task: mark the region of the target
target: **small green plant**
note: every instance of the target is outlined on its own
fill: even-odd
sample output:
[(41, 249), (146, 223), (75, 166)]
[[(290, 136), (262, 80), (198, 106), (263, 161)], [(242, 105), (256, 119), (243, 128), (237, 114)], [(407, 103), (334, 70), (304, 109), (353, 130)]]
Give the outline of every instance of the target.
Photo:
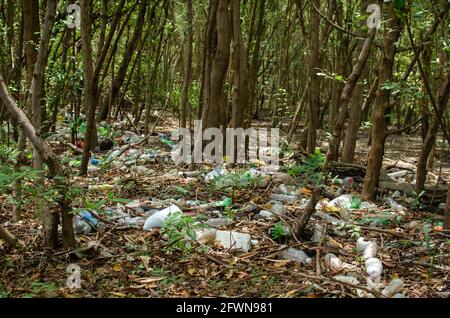
[(175, 251), (180, 251), (186, 254), (191, 254), (194, 250), (194, 245), (196, 241), (196, 233), (194, 229), (195, 219), (180, 212), (176, 212), (169, 215), (162, 229), (162, 233), (168, 237), (168, 239), (163, 249), (167, 254), (171, 254)]
[(277, 222), (272, 229), (271, 234), (271, 235), (274, 240), (278, 240), (282, 238), (286, 238), (290, 234), (288, 230), (286, 229), (282, 223), (283, 222)]
[(229, 206), (228, 206), (224, 208), (223, 215), (227, 218), (231, 220), (234, 220), (236, 217), (236, 210), (233, 209)]
[(288, 174), (294, 177), (303, 177), (306, 184), (311, 183), (317, 185), (323, 184), (326, 175), (322, 172), (323, 166), (325, 162), (325, 155), (321, 153), (321, 151), (317, 149), (314, 154), (311, 155), (306, 158), (302, 165), (293, 167), (288, 170)]
[(435, 255), (435, 254), (432, 249), (431, 244), (431, 239), (429, 233), (431, 232), (431, 228), (430, 224), (426, 223), (425, 222), (423, 226), (423, 230), (426, 246), (426, 252), (428, 257), (430, 257), (430, 263), (428, 275), (430, 280), (431, 279), (434, 271)]

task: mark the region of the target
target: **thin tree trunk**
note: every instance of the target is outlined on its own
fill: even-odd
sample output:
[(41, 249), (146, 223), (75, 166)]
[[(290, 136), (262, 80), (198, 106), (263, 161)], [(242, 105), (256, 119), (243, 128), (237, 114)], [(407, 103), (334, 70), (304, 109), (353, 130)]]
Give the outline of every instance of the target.
[(340, 100), (340, 110), (337, 122), (334, 127), (326, 160), (326, 166), (332, 162), (337, 160), (339, 151), (339, 146), (341, 139), (341, 134), (344, 126), (348, 111), (348, 105), (354, 89), (361, 75), (371, 51), (372, 44), (376, 33), (376, 28), (373, 28), (368, 31), (368, 36), (361, 50), (352, 72), (342, 92)]
[[(0, 76), (0, 98), (10, 113), (16, 120), (25, 135), (30, 141), (48, 167), (51, 177), (64, 177), (62, 178), (56, 178), (55, 181), (60, 189), (61, 198), (57, 200), (61, 209), (62, 218), (63, 246), (65, 248), (70, 248), (74, 246), (74, 242), (72, 216), (70, 209), (70, 205), (66, 198), (68, 187), (64, 178), (65, 174), (59, 159), (49, 146), (46, 141), (37, 135), (34, 127), (23, 111), (18, 106), (10, 94), (1, 75)], [(52, 236), (52, 237), (45, 237), (44, 242), (47, 247), (54, 247), (57, 243), (56, 238)]]
[(315, 8), (320, 8), (320, 0), (310, 0), (310, 41), (309, 64), (309, 76), (310, 80), (309, 85), (309, 111), (307, 143), (307, 152), (311, 154), (315, 152), (318, 126), (319, 120), (320, 98), (320, 79), (317, 74), (320, 66), (320, 50), (319, 46), (320, 36), (320, 17)]
[(193, 45), (193, 5), (192, 0), (187, 0), (187, 32), (186, 51), (184, 65), (184, 73), (183, 86), (181, 108), (181, 127), (186, 128), (187, 121), (190, 107), (189, 100), (189, 89), (191, 84), (192, 72)]
[[(404, 17), (402, 18), (395, 7), (395, 3), (392, 2), (388, 4), (388, 22), (386, 28), (381, 56), (380, 66), (378, 71), (379, 81), (372, 119), (372, 136), (371, 147), (368, 158), (368, 167), (363, 186), (363, 191), (362, 195), (365, 200), (374, 200), (376, 196), (384, 153), (384, 149), (387, 125), (386, 120), (386, 113), (389, 107), (389, 103), (391, 91), (383, 89), (383, 84), (391, 80), (393, 71), (394, 59), (397, 52), (396, 44), (401, 34), (404, 23)], [(404, 12), (404, 8), (399, 12)]]

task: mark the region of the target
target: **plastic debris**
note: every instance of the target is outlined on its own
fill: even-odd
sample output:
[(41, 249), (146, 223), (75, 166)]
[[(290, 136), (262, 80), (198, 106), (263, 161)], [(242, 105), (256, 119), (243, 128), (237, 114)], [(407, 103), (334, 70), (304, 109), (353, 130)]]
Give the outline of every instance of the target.
[(387, 201), (387, 202), (392, 209), (396, 212), (399, 213), (403, 213), (405, 212), (405, 208), (394, 200), (393, 198), (389, 198)]
[(272, 212), (265, 210), (263, 210), (259, 212), (258, 217), (258, 218), (265, 219), (271, 219), (275, 217), (276, 215)]
[(101, 185), (89, 185), (88, 190), (91, 191), (107, 191), (112, 190), (114, 189), (114, 185), (107, 184), (103, 184)]
[(308, 265), (312, 264), (312, 259), (303, 251), (293, 248), (288, 248), (288, 249), (284, 251), (281, 255), (282, 258), (288, 260), (292, 260), (296, 262), (304, 265)]
[(97, 218), (96, 218), (88, 211), (83, 211), (74, 217), (73, 222), (74, 233), (77, 234), (88, 234), (93, 231), (93, 227), (97, 226), (98, 222)]
[(355, 285), (359, 285), (360, 283), (355, 277), (339, 275), (340, 276), (336, 276), (333, 278), (341, 282), (346, 283), (352, 284)]
[(242, 233), (227, 231), (217, 231), (216, 237), (216, 241), (226, 248), (229, 249), (241, 249), (247, 253), (251, 248), (251, 235)]
[(270, 197), (270, 199), (274, 201), (278, 201), (286, 203), (292, 203), (298, 200), (298, 196), (294, 195), (280, 194), (272, 193)]
[(380, 280), (383, 270), (382, 261), (377, 258), (370, 258), (365, 261), (366, 272), (370, 278), (373, 282), (378, 283)]
[(400, 279), (398, 278), (394, 278), (389, 284), (382, 292), (382, 293), (384, 296), (389, 298), (392, 297), (398, 293), (402, 290), (404, 286), (404, 282)]
[(141, 204), (139, 200), (134, 200), (125, 205), (125, 207), (131, 209), (135, 209), (139, 208)]
[(325, 228), (324, 226), (318, 223), (316, 223), (314, 227), (314, 233), (312, 238), (312, 242), (317, 243), (321, 242), (323, 238), (323, 237), (326, 233)]
[(92, 158), (90, 162), (91, 162), (92, 165), (97, 166), (100, 164), (100, 160), (93, 158)]
[(210, 183), (213, 180), (221, 176), (225, 175), (225, 171), (222, 169), (223, 168), (219, 166), (207, 174), (206, 175), (204, 178), (206, 184)]
[(143, 229), (146, 231), (148, 231), (155, 228), (159, 228), (163, 227), (164, 223), (164, 221), (168, 218), (170, 214), (178, 212), (182, 213), (178, 206), (174, 205), (171, 205), (171, 206), (150, 216), (145, 222)]
[(356, 246), (359, 251), (363, 253), (363, 260), (367, 260), (376, 256), (377, 250), (377, 244), (371, 241), (367, 241), (362, 237), (360, 237), (357, 241), (357, 246)]
[(214, 219), (210, 219), (205, 223), (209, 226), (214, 228), (218, 228), (229, 225), (233, 223), (233, 221), (227, 218), (212, 218)]
[(215, 240), (216, 239), (217, 231), (216, 229), (203, 229), (205, 230), (197, 231), (196, 234), (196, 241), (201, 244), (206, 244)]
[(269, 201), (268, 205), (270, 205), (270, 207), (268, 210), (274, 214), (281, 216), (285, 214), (285, 210), (283, 205), (281, 202), (277, 201)]
[(327, 253), (323, 258), (325, 266), (331, 270), (335, 272), (342, 270), (343, 266), (343, 264), (341, 260), (334, 254), (330, 253)]

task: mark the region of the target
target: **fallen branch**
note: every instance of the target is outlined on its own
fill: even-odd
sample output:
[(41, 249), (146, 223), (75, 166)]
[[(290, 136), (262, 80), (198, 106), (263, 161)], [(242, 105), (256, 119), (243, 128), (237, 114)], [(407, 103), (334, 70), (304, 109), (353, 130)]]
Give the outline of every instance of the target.
[(311, 198), (308, 205), (300, 217), (299, 221), (294, 227), (295, 231), (293, 232), (297, 233), (297, 235), (299, 238), (304, 231), (308, 223), (311, 216), (315, 211), (315, 207), (317, 204), (319, 200), (320, 196), (322, 192), (322, 188), (318, 186), (314, 190)]
[(1, 225), (0, 226), (0, 239), (3, 239), (6, 243), (12, 247), (21, 246), (23, 246), (22, 245), (16, 237), (14, 236), (6, 229)]

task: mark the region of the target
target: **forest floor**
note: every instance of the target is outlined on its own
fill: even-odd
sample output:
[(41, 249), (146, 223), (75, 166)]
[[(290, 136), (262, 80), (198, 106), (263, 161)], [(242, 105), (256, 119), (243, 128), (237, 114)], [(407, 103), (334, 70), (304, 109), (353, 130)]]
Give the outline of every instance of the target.
[[(357, 206), (350, 209), (329, 208), (329, 200), (322, 197), (320, 201), (323, 213), (314, 214), (303, 237), (273, 235), (283, 225), (289, 228), (295, 211), (303, 209), (312, 192), (301, 183), (301, 178), (293, 179), (281, 172), (277, 177), (263, 176), (263, 183), (255, 182), (245, 173), (250, 167), (229, 168), (230, 175), (246, 176), (248, 182), (238, 181), (231, 186), (218, 188), (216, 183), (206, 183), (202, 175), (188, 177), (180, 173), (188, 168), (175, 166), (170, 159), (169, 150), (159, 135), (150, 138), (148, 144), (129, 150), (109, 164), (105, 163), (111, 151), (95, 154), (100, 163), (86, 178), (78, 177), (73, 167), (72, 183), (86, 190), (75, 202), (76, 208), (90, 210), (104, 226), (90, 232), (76, 235), (77, 251), (45, 251), (42, 247), (42, 229), (35, 204), (25, 207), (23, 222), (11, 225), (9, 212), (0, 216), (0, 223), (25, 243), (25, 249), (13, 250), (0, 240), (0, 297), (288, 297), (382, 297), (380, 291), (395, 278), (400, 278), (405, 286), (398, 292), (407, 297), (448, 297), (450, 293), (450, 236), (442, 231), (442, 209), (419, 209), (415, 198), (395, 197), (406, 209), (394, 209), (385, 202), (393, 193), (384, 193), (375, 205)], [(125, 226), (110, 219), (105, 211), (119, 210), (133, 217), (145, 219), (152, 210), (167, 207), (174, 203), (188, 216), (205, 220), (226, 216), (231, 221), (221, 226), (220, 230), (251, 234), (252, 246), (247, 252), (227, 248), (216, 242), (192, 245), (169, 253), (167, 239), (159, 228), (144, 232), (141, 226)], [(384, 167), (388, 172), (403, 170), (409, 171), (402, 181), (411, 182), (414, 177), (413, 169), (420, 144), (419, 136), (392, 136), (387, 139)], [(366, 281), (365, 263), (355, 245), (359, 236), (377, 243), (376, 257), (382, 261), (383, 269), (378, 289)], [(285, 212), (281, 217), (265, 218), (257, 217), (259, 211), (272, 209), (271, 194), (284, 188), (281, 183), (294, 186), (290, 189), (299, 199), (283, 205)], [(439, 179), (450, 180), (450, 155), (437, 149), (436, 154), (437, 159), (428, 181), (432, 184)], [(305, 251), (312, 261), (306, 265), (281, 257), (286, 245)], [(79, 159), (67, 145), (68, 138), (53, 143), (67, 163), (76, 166)], [(81, 267), (81, 289), (69, 289), (66, 284), (69, 276), (67, 269), (71, 263)], [(330, 193), (343, 192), (356, 197), (360, 195), (360, 183), (345, 189), (328, 181), (327, 186)], [(343, 263), (335, 272), (322, 260), (327, 253), (334, 253)], [(368, 150), (367, 140), (363, 135), (358, 143), (357, 161), (363, 164)], [(326, 229), (329, 236), (317, 242), (312, 235), (318, 226)], [(133, 163), (130, 157), (150, 153), (152, 149), (151, 161)], [(195, 168), (200, 172), (209, 173), (215, 166), (203, 165)], [(158, 127), (157, 132), (169, 134), (170, 122), (163, 127)], [(123, 144), (123, 136), (118, 128), (115, 141)], [(231, 204), (213, 204), (231, 199)], [(344, 282), (335, 276), (348, 276)], [(0, 196), (0, 205), (6, 196)]]

